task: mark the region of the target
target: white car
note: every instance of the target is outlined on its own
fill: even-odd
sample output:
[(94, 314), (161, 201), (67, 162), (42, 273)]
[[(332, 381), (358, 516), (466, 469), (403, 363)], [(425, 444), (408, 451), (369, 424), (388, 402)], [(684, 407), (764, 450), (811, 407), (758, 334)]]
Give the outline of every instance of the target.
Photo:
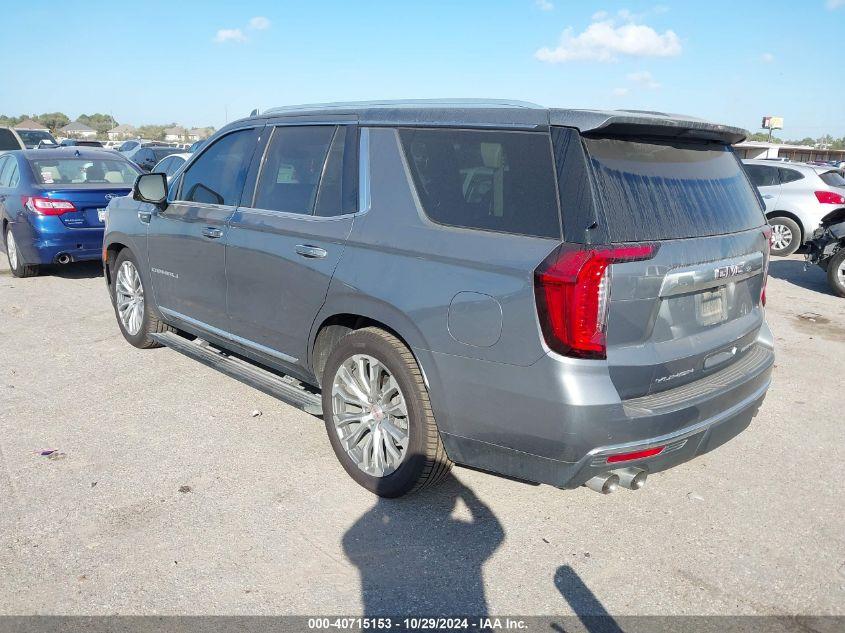
[(845, 179), (839, 171), (831, 167), (816, 166), (797, 163), (778, 164), (768, 160), (742, 160), (750, 180), (758, 189), (764, 201), (766, 215), (772, 228), (771, 253), (778, 256), (791, 255), (810, 239), (824, 216), (838, 208), (845, 207)]
[(188, 153), (178, 153), (174, 154), (170, 154), (158, 162), (153, 168), (151, 173), (163, 173), (167, 175), (168, 182), (193, 154)]

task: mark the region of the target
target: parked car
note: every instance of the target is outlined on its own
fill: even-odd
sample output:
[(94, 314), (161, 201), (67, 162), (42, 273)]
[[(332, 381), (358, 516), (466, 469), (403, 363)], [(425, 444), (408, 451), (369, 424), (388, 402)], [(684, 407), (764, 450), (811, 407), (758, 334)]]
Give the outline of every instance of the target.
[(69, 138), (63, 139), (60, 143), (60, 147), (82, 147), (103, 148), (102, 142), (96, 140), (74, 139)]
[(826, 272), (829, 285), (835, 294), (845, 298), (845, 208), (830, 213), (822, 219), (820, 228), (817, 228), (808, 244), (807, 262), (818, 265)]
[(140, 176), (131, 197), (111, 201), (104, 250), (106, 279), (122, 336), (139, 349), (165, 344), (315, 413), (321, 410), (332, 447), (350, 477), (379, 496), (395, 497), (440, 481), (453, 462), (533, 482), (611, 492), (619, 483), (636, 490), (646, 477), (716, 448), (749, 426), (769, 386), (774, 354), (764, 308), (770, 232), (759, 199), (730, 147), (743, 138), (743, 130), (658, 113), (551, 110), (524, 103), (447, 101), (333, 105), (275, 109), (233, 123), (216, 133), (169, 185), (163, 173)]
[(156, 164), (166, 157), (175, 154), (180, 153), (180, 149), (164, 146), (147, 146), (143, 144), (133, 149), (125, 152), (121, 152), (124, 156), (135, 163), (145, 172), (150, 172)]
[(50, 132), (46, 130), (16, 130), (26, 149), (30, 149), (46, 147), (55, 147), (59, 145), (56, 140)]
[(14, 277), (36, 276), (41, 265), (97, 259), (101, 257), (105, 209), (110, 199), (128, 194), (132, 184), (140, 171), (126, 159), (111, 152), (85, 148), (59, 148), (35, 150), (16, 150), (0, 154), (0, 222), (10, 268)]
[(834, 169), (796, 163), (785, 165), (775, 165), (763, 160), (742, 160), (751, 181), (758, 189), (765, 203), (766, 216), (772, 228), (772, 255), (785, 256), (793, 254), (811, 237), (823, 217), (839, 206), (845, 206), (845, 190), (825, 182), (833, 177), (827, 176), (828, 172), (838, 173)]
[(169, 181), (192, 155), (189, 153), (178, 153), (167, 156), (157, 163), (151, 170), (153, 173), (164, 173)]

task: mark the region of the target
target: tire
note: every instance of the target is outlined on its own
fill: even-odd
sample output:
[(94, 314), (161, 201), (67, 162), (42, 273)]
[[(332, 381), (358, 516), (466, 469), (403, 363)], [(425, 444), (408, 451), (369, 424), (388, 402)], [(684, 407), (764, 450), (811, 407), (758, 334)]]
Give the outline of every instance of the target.
[(4, 235), (4, 244), (10, 269), (13, 276), (19, 278), (23, 278), (37, 276), (39, 272), (39, 266), (27, 264), (22, 261), (22, 256), (18, 247), (12, 231), (11, 225), (7, 225)]
[(827, 275), (829, 284), (835, 294), (841, 297), (845, 298), (845, 245), (827, 262)]
[[(121, 332), (126, 340), (135, 347), (142, 349), (161, 347), (159, 343), (151, 338), (152, 334), (174, 331), (171, 327), (162, 322), (158, 317), (149, 301), (143, 301), (147, 295), (140, 269), (136, 259), (129, 249), (122, 249), (115, 260), (112, 285), (110, 289), (112, 301), (117, 321)], [(119, 303), (124, 303), (130, 295), (136, 298), (140, 295), (140, 301), (134, 300), (137, 307), (133, 319), (128, 319), (125, 323), (119, 307)], [(137, 280), (130, 275), (133, 269), (137, 275)]]
[[(441, 481), (453, 466), (442, 445), (421, 371), (412, 353), (397, 337), (379, 328), (369, 327), (354, 331), (343, 337), (329, 355), (322, 377), (322, 397), (325, 426), (331, 443), (337, 457), (348, 474), (364, 488), (382, 497), (395, 498), (433, 485)], [(344, 400), (345, 396), (352, 393), (346, 386), (353, 383), (365, 397), (374, 392), (383, 394), (370, 399), (376, 404), (367, 410)], [(353, 417), (359, 409), (361, 421), (337, 426), (338, 412)], [(375, 380), (364, 384), (355, 381), (358, 375), (376, 376)], [(404, 451), (396, 433), (405, 435)], [(390, 446), (402, 457), (397, 460), (389, 451)], [(348, 451), (340, 437), (341, 433), (345, 434)], [(350, 364), (355, 367), (352, 373), (347, 372)], [(374, 442), (378, 450), (371, 450)], [(365, 450), (369, 457), (365, 464)]]
[[(774, 217), (769, 219), (769, 223), (773, 229), (771, 255), (783, 257), (791, 255), (797, 251), (800, 247), (802, 242), (801, 237), (802, 233), (798, 224), (790, 218), (786, 217)], [(778, 240), (777, 235), (780, 231), (792, 238), (783, 245), (776, 249), (775, 244)]]

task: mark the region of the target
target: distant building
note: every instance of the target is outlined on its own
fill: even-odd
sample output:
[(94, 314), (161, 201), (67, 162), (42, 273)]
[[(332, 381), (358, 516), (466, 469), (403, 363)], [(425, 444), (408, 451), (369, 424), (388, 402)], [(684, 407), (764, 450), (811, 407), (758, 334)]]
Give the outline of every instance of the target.
[(31, 119), (25, 119), (13, 127), (13, 129), (22, 130), (47, 130), (47, 127)]
[(797, 162), (820, 161), (828, 161), (832, 160), (841, 161), (845, 160), (845, 150), (837, 150), (818, 147), (772, 143), (759, 141), (744, 141), (733, 146), (735, 151), (740, 158), (755, 159), (762, 159), (785, 158)]
[(58, 130), (60, 133), (68, 137), (80, 138), (84, 139), (95, 138), (97, 134), (96, 130), (85, 124), (78, 121), (76, 121), (64, 126)]
[(214, 128), (203, 127), (205, 128), (192, 128), (188, 133), (188, 142), (194, 142), (206, 139), (214, 133)]
[(108, 139), (112, 141), (124, 140), (129, 138), (133, 138), (137, 136), (137, 132), (133, 125), (122, 124), (113, 128), (107, 132)]
[(164, 131), (164, 140), (167, 142), (184, 142), (187, 132), (185, 128), (177, 126), (177, 127), (166, 128)]

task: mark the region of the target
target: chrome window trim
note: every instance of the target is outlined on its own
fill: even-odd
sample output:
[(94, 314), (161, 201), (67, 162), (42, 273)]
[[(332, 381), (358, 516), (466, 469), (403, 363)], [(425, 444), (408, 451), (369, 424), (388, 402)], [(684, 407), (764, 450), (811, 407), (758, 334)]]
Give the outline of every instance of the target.
[(270, 356), (277, 358), (291, 364), (296, 363), (298, 359), (289, 355), (245, 338), (236, 335), (165, 307), (159, 307), (159, 310), (166, 315), (197, 327), (217, 336)]

